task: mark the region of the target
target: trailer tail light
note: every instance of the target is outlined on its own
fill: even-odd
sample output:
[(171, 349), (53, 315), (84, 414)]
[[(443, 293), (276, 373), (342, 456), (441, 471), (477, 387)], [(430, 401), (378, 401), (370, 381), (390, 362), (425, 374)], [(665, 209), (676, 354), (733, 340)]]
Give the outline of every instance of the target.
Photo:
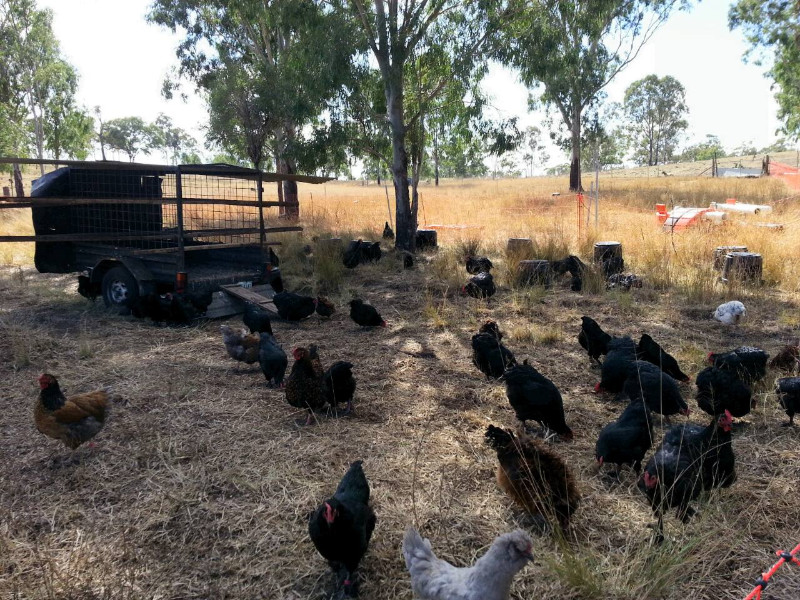
[(175, 288), (175, 292), (180, 294), (185, 293), (187, 287), (188, 279), (188, 272), (178, 272), (176, 275)]
[(273, 267), (271, 262), (267, 262), (266, 265), (266, 272), (269, 273), (273, 270)]

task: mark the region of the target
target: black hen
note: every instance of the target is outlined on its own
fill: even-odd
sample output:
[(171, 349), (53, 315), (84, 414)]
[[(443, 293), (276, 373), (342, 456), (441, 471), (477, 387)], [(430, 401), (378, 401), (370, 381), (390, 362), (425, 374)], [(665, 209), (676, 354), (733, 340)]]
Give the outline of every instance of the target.
[(102, 293), (100, 283), (92, 283), (90, 277), (83, 275), (78, 275), (78, 286), (77, 290), (80, 295), (94, 302), (98, 296)]
[(580, 344), (587, 352), (591, 358), (599, 363), (599, 356), (607, 354), (607, 346), (613, 337), (603, 331), (596, 321), (589, 317), (583, 315), (582, 320), (581, 330), (578, 335), (578, 340)]
[(555, 275), (560, 276), (568, 272), (570, 273), (571, 277), (570, 289), (577, 292), (582, 290), (583, 282), (586, 272), (586, 266), (577, 256), (571, 255), (563, 259), (550, 262), (551, 268)]
[(517, 364), (513, 353), (501, 343), (502, 334), (494, 321), (488, 321), (481, 328), (478, 334), (472, 336), (473, 364), (488, 378), (499, 378), (509, 368)]
[(396, 237), (395, 236), (394, 232), (387, 221), (386, 220), (385, 225), (382, 233), (382, 237), (385, 239), (392, 240)]
[(789, 421), (783, 425), (789, 426), (793, 426), (793, 418), (796, 413), (800, 411), (800, 377), (779, 378), (776, 383), (776, 391), (780, 405), (785, 409), (786, 413), (789, 417)]
[(369, 504), (370, 488), (362, 468), (362, 461), (353, 462), (339, 484), (333, 496), (324, 502), (312, 515), (309, 522), (309, 534), (318, 551), (342, 580), (345, 596), (350, 597), (358, 596), (354, 573), (367, 550), (371, 536), (376, 524), (376, 515)]
[(362, 263), (379, 261), (382, 255), (382, 251), (379, 242), (365, 242), (359, 239), (350, 242), (343, 255), (343, 264), (348, 268), (354, 268)]
[(169, 320), (169, 310), (171, 302), (170, 298), (155, 293), (151, 293), (140, 297), (131, 307), (131, 314), (138, 319), (149, 318), (156, 323), (160, 323)]
[(278, 256), (271, 247), (269, 247), (268, 254), (268, 260), (271, 265), (277, 268), (280, 264), (280, 260)]
[(640, 360), (644, 360), (657, 366), (670, 376), (679, 381), (686, 382), (691, 380), (686, 374), (682, 372), (675, 358), (669, 354), (647, 334), (643, 334), (637, 346), (637, 356)]
[(570, 440), (573, 436), (572, 430), (566, 425), (561, 394), (553, 382), (538, 372), (526, 359), (522, 365), (516, 365), (507, 370), (500, 380), (505, 382), (507, 397), (519, 420), (523, 422), (530, 420), (536, 421), (542, 426), (554, 431), (563, 439)]
[(350, 317), (355, 323), (363, 327), (387, 327), (387, 323), (373, 306), (366, 304), (360, 299), (355, 299), (350, 301)]
[(315, 298), (296, 294), (289, 292), (281, 292), (273, 296), (273, 301), (281, 318), (291, 321), (299, 321), (308, 317), (315, 312), (317, 302)]
[(562, 275), (568, 272), (574, 277), (581, 277), (585, 274), (586, 266), (577, 256), (570, 255), (561, 260), (551, 261), (551, 267), (555, 275)]
[(596, 442), (595, 457), (600, 466), (607, 463), (617, 464), (616, 473), (618, 478), (621, 465), (628, 464), (633, 466), (634, 471), (638, 474), (641, 469), (641, 462), (652, 444), (652, 416), (648, 407), (641, 398), (634, 398), (627, 406), (617, 420), (603, 427)]
[(697, 403), (702, 410), (711, 415), (723, 414), (727, 409), (733, 417), (742, 417), (749, 413), (753, 402), (751, 389), (732, 372), (712, 367), (707, 367), (697, 375), (696, 381), (697, 389)]
[(461, 295), (468, 295), (474, 298), (487, 298), (493, 296), (496, 292), (496, 288), (491, 273), (485, 272), (481, 272), (470, 278), (469, 282), (461, 288)]
[(683, 398), (677, 382), (659, 368), (651, 363), (644, 361), (635, 361), (629, 365), (628, 376), (624, 384), (624, 391), (631, 398), (642, 397), (650, 410), (666, 417), (679, 413), (689, 416), (690, 411), (687, 404)]
[(248, 327), (251, 333), (256, 333), (254, 332), (272, 334), (271, 322), (267, 311), (253, 304), (247, 304), (242, 319), (244, 325)]
[(724, 353), (709, 353), (708, 358), (708, 362), (713, 366), (725, 370), (731, 371), (741, 379), (747, 383), (752, 383), (761, 379), (766, 375), (767, 362), (770, 354), (758, 348), (745, 346), (746, 347), (739, 347), (731, 351)]
[(363, 240), (353, 240), (348, 245), (343, 254), (343, 262), (344, 266), (351, 269), (357, 267), (362, 261), (362, 252)]
[(629, 373), (630, 365), (636, 361), (636, 349), (635, 344), (631, 338), (625, 336), (618, 338), (612, 338), (607, 344), (607, 354), (601, 368), (601, 380), (594, 388), (595, 392), (611, 392), (616, 393), (622, 390)]
[(637, 486), (649, 499), (652, 509), (658, 516), (657, 540), (663, 539), (663, 513), (670, 508), (677, 507), (677, 515), (685, 523), (692, 513), (688, 503), (697, 498), (702, 490), (729, 486), (736, 480), (735, 458), (731, 444), (731, 415), (726, 413), (714, 419), (707, 427), (690, 424), (673, 427), (666, 433), (659, 448), (646, 465), (644, 473)]
[(337, 361), (330, 366), (324, 374), (322, 382), (323, 388), (323, 394), (326, 400), (331, 407), (336, 408), (339, 404), (346, 403), (347, 406), (344, 415), (349, 414), (352, 410), (352, 402), (356, 387), (356, 382), (352, 373), (352, 363), (343, 361)]
[(336, 308), (333, 302), (322, 296), (318, 296), (317, 299), (316, 310), (317, 314), (324, 318), (329, 318), (336, 312)]
[(478, 257), (468, 256), (466, 259), (466, 269), (469, 274), (476, 274), (484, 272), (488, 273), (493, 267), (492, 261), (485, 257)]
[(364, 262), (375, 262), (380, 260), (382, 256), (382, 251), (380, 246), (380, 242), (364, 243), (361, 248), (362, 260)]
[(288, 361), (286, 353), (278, 343), (271, 332), (260, 332), (259, 350), (258, 357), (260, 366), (268, 385), (273, 385), (282, 387), (285, 374), (288, 365)]

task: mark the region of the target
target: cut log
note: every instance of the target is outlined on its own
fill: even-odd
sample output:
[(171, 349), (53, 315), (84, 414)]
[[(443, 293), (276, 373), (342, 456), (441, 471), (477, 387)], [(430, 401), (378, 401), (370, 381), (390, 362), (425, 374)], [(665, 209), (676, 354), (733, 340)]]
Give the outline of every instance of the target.
[(747, 246), (721, 246), (714, 249), (713, 254), (713, 268), (718, 271), (722, 270), (725, 264), (726, 255), (731, 252), (747, 252)]
[(428, 229), (418, 229), (416, 236), (416, 248), (420, 250), (429, 249), (438, 247), (438, 239), (436, 230)]
[(546, 260), (523, 260), (518, 262), (517, 280), (520, 285), (543, 285), (549, 288), (552, 278), (552, 270), (550, 261)]
[(594, 244), (594, 252), (593, 257), (595, 263), (601, 263), (612, 258), (622, 258), (622, 247), (621, 243), (614, 241), (608, 241), (604, 242), (598, 242)]
[(726, 283), (732, 281), (748, 282), (753, 283), (761, 283), (762, 279), (763, 265), (763, 258), (761, 254), (749, 252), (731, 252), (726, 255), (721, 280)]

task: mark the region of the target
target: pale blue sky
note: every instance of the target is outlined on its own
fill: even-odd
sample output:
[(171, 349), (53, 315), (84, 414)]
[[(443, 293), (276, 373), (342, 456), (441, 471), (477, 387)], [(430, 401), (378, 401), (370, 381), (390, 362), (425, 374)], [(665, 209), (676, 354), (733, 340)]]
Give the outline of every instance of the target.
[[(705, 0), (687, 13), (677, 13), (661, 28), (644, 48), (637, 59), (607, 87), (609, 100), (621, 101), (627, 85), (651, 73), (674, 76), (686, 87), (689, 110), (689, 138), (700, 140), (708, 133), (717, 134), (728, 149), (750, 140), (760, 147), (774, 140), (777, 127), (776, 106), (762, 68), (743, 64), (741, 59), (746, 46), (739, 31), (729, 32), (727, 26), (728, 0)], [(202, 100), (194, 96), (187, 105), (178, 100), (165, 101), (160, 94), (163, 77), (176, 62), (174, 50), (179, 38), (166, 30), (147, 24), (144, 19), (150, 0), (38, 0), (40, 6), (54, 10), (54, 29), (64, 52), (81, 74), (79, 101), (90, 107), (100, 104), (105, 119), (136, 115), (152, 121), (160, 111), (170, 115), (177, 124), (202, 138), (201, 128), (207, 119)], [(518, 115), (523, 125), (540, 124), (541, 115), (527, 113), (527, 92), (506, 69), (492, 68), (485, 87), (494, 97), (494, 105), (504, 117)], [(554, 156), (550, 163), (563, 162), (563, 158)]]

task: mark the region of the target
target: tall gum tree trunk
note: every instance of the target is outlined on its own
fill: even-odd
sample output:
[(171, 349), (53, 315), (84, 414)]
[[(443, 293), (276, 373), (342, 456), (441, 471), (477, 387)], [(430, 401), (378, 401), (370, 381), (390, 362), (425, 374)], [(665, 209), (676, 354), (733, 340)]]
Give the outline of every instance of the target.
[[(300, 210), (297, 183), (294, 181), (283, 181), (283, 190), (284, 200), (287, 204), (286, 211), (286, 217), (291, 220), (298, 220)], [(290, 148), (296, 137), (295, 127), (288, 123), (284, 128), (284, 137), (285, 141), (284, 148)], [(292, 158), (286, 158), (284, 161), (285, 168), (284, 173), (292, 175), (296, 174), (297, 170), (297, 166), (296, 161)]]
[(416, 224), (411, 211), (409, 191), (408, 164), (408, 157), (405, 144), (405, 130), (403, 104), (402, 73), (395, 73), (386, 86), (387, 111), (389, 119), (392, 137), (392, 173), (395, 192), (396, 206), (396, 239), (395, 244), (396, 248), (413, 252), (415, 245)]
[(580, 112), (573, 108), (571, 134), (571, 142), (572, 156), (570, 170), (570, 190), (578, 192), (583, 191), (581, 180), (581, 142), (580, 138), (581, 132)]
[(24, 187), (20, 165), (14, 162), (13, 167), (13, 176), (15, 191), (17, 197), (24, 197), (25, 195)]

